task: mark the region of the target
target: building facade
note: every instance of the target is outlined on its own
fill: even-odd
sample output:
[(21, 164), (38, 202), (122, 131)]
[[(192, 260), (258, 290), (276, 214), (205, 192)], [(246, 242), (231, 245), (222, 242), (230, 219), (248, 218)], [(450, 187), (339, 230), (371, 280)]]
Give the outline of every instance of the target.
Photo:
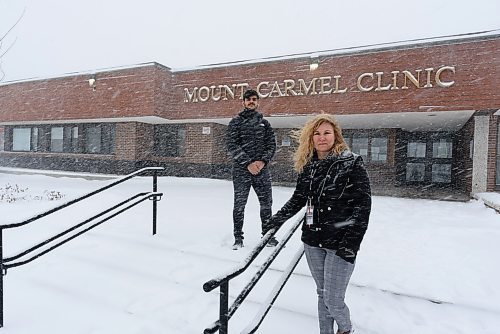
[(275, 183), (294, 183), (297, 174), (292, 170), (292, 156), (295, 144), (289, 133), (301, 126), (312, 115), (325, 112), (336, 115), (343, 129), (343, 133), (352, 150), (364, 157), (375, 194), (420, 197), (468, 197), (471, 193), (500, 190), (500, 58), (500, 35), (477, 35), (466, 38), (372, 48), (361, 48), (263, 60), (214, 65), (195, 69), (174, 71), (158, 63), (153, 63), (46, 79), (3, 83), (0, 87), (0, 166), (105, 173), (125, 174), (145, 166), (164, 166), (166, 175), (230, 179), (231, 164), (225, 145), (226, 128), (230, 119), (242, 109), (241, 94), (248, 88), (257, 89), (261, 98), (260, 109), (277, 133), (278, 149), (271, 166)]

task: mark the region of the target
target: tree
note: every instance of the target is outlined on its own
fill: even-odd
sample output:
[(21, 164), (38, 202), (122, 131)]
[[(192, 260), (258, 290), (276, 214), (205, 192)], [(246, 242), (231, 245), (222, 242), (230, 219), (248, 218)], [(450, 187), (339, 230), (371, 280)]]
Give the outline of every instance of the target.
[(16, 21), (6, 32), (2, 34), (1, 30), (0, 33), (0, 82), (4, 79), (5, 75), (5, 73), (2, 68), (2, 61), (3, 57), (14, 45), (17, 39), (16, 37), (12, 42), (11, 41), (8, 45), (4, 45), (6, 38), (9, 34), (19, 23), (25, 14), (26, 9), (25, 7), (23, 11)]

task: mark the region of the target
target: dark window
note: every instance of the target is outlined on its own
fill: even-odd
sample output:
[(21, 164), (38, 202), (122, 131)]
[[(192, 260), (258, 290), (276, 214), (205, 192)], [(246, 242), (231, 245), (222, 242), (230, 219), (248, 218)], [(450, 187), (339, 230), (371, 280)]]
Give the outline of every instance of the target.
[(425, 164), (423, 163), (407, 163), (406, 166), (406, 181), (411, 182), (419, 182), (424, 181), (425, 177)]
[(101, 142), (102, 138), (101, 133), (101, 127), (98, 125), (94, 126), (89, 126), (86, 128), (85, 135), (85, 152), (88, 153), (101, 153)]
[(352, 151), (357, 154), (361, 155), (363, 157), (364, 161), (367, 161), (368, 151), (368, 137), (353, 137), (352, 140)]
[(452, 173), (453, 169), (453, 141), (452, 134), (443, 132), (416, 132), (414, 133), (407, 133), (407, 147), (405, 161), (404, 165), (406, 170), (406, 182), (412, 183), (417, 182), (423, 184), (438, 184), (442, 185), (452, 183), (453, 177)]
[(387, 162), (387, 152), (388, 142), (387, 138), (381, 137), (376, 137), (371, 139), (371, 143), (370, 158), (371, 161), (382, 162)]
[(426, 143), (424, 142), (409, 142), (408, 144), (407, 155), (408, 157), (421, 158), (425, 158), (426, 154)]
[(62, 127), (53, 127), (51, 128), (51, 132), (50, 151), (53, 152), (63, 152), (63, 136), (64, 128)]
[(155, 155), (160, 156), (167, 156), (174, 157), (183, 156), (185, 153), (185, 149), (186, 131), (183, 125), (155, 125), (154, 130), (154, 149)]
[(348, 133), (342, 133), (342, 135), (344, 139), (344, 140), (348, 147), (352, 149), (351, 140), (352, 142), (352, 135)]
[(36, 127), (35, 127), (31, 129), (31, 147), (33, 151), (38, 151), (39, 149), (39, 129)]
[(85, 148), (84, 153), (102, 154), (111, 154), (114, 152), (115, 128), (113, 124), (90, 124), (84, 126), (84, 134)]
[(79, 130), (78, 126), (74, 126), (69, 129), (69, 151), (75, 153), (80, 151), (79, 146)]
[(40, 125), (36, 127), (10, 127), (5, 131), (8, 144), (5, 149), (15, 151), (35, 151), (61, 153), (82, 153), (105, 154), (113, 154), (115, 143), (115, 124), (103, 123), (105, 124), (86, 124), (61, 126), (53, 125)]
[(359, 130), (346, 130), (342, 134), (346, 143), (352, 152), (362, 156), (365, 163), (387, 163), (388, 159), (388, 145), (389, 141), (386, 133), (381, 131), (370, 131), (370, 132)]
[(443, 183), (450, 183), (451, 181), (451, 164), (433, 164), (432, 167), (432, 182)]
[(433, 157), (436, 158), (452, 158), (452, 143), (451, 139), (440, 139), (433, 142)]

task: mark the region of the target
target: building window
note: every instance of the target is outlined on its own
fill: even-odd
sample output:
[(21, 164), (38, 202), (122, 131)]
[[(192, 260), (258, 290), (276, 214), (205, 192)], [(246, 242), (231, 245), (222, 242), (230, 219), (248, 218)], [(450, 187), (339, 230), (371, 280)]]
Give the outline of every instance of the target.
[(31, 149), (31, 145), (32, 141), (31, 138), (32, 128), (14, 128), (13, 130), (12, 149), (14, 151), (30, 151)]
[(183, 128), (178, 128), (177, 133), (177, 138), (176, 138), (178, 150), (178, 156), (184, 156), (185, 154), (185, 150), (186, 134), (186, 130)]
[(376, 138), (372, 138), (371, 143), (371, 152), (370, 150), (371, 161), (384, 162), (388, 161), (387, 160), (387, 148), (388, 142), (387, 138), (377, 137)]
[(4, 133), (4, 128), (0, 127), (0, 151), (4, 151), (4, 145), (5, 143), (4, 138), (5, 134)]
[(352, 150), (351, 139), (351, 134), (347, 133), (342, 133), (342, 137), (343, 135), (344, 140), (348, 147)]
[(436, 158), (452, 158), (452, 144), (451, 140), (447, 139), (441, 139), (438, 141), (434, 141), (433, 144), (433, 157)]
[(181, 125), (155, 125), (154, 130), (154, 149), (155, 155), (159, 156), (172, 157), (176, 157), (183, 156), (185, 153), (186, 129)]
[(411, 182), (420, 182), (424, 181), (425, 177), (425, 163), (407, 163), (406, 166), (406, 181)]
[(74, 153), (79, 152), (79, 140), (78, 132), (79, 134), (78, 127), (79, 126), (75, 126), (70, 128), (70, 140), (69, 147), (71, 152)]
[(451, 164), (433, 164), (432, 167), (432, 182), (441, 183), (450, 183), (451, 181)]
[(17, 151), (35, 151), (61, 153), (81, 153), (104, 154), (111, 154), (114, 152), (115, 132), (115, 124), (104, 123), (102, 124), (89, 124), (62, 126), (56, 126), (46, 125), (35, 127), (17, 127), (9, 128), (9, 133), (12, 137), (12, 146), (8, 145), (8, 150)]
[(53, 152), (63, 152), (63, 136), (64, 128), (62, 127), (53, 127), (51, 128), (51, 132), (50, 151)]
[(101, 128), (98, 124), (97, 126), (90, 126), (86, 128), (85, 148), (85, 152), (88, 153), (101, 153)]
[(352, 152), (353, 152), (362, 156), (365, 161), (367, 160), (368, 152), (368, 137), (353, 137), (352, 140)]
[(407, 155), (408, 157), (419, 158), (424, 158), (426, 155), (426, 143), (424, 142), (409, 142), (408, 144)]
[(39, 149), (39, 129), (36, 127), (32, 128), (31, 129), (31, 150), (34, 151), (38, 151)]
[(281, 146), (286, 147), (291, 145), (291, 140), (290, 136), (286, 135), (283, 135), (281, 143)]

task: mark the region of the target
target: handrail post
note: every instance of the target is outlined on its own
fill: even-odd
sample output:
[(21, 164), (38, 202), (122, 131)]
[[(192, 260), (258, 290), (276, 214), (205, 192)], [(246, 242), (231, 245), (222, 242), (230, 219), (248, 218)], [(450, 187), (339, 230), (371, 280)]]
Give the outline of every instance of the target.
[(228, 334), (228, 320), (229, 322), (228, 315), (229, 293), (229, 281), (224, 281), (220, 286), (220, 312), (219, 319), (220, 323), (219, 334)]
[(0, 228), (0, 328), (3, 327), (3, 303), (3, 277), (4, 273), (3, 268), (3, 230), (4, 229)]
[[(152, 234), (154, 235), (156, 234), (157, 224), (157, 202), (158, 202), (156, 197), (154, 197), (152, 203), (153, 201), (153, 230)], [(153, 172), (153, 192), (156, 193), (157, 191), (157, 172), (155, 169)]]

